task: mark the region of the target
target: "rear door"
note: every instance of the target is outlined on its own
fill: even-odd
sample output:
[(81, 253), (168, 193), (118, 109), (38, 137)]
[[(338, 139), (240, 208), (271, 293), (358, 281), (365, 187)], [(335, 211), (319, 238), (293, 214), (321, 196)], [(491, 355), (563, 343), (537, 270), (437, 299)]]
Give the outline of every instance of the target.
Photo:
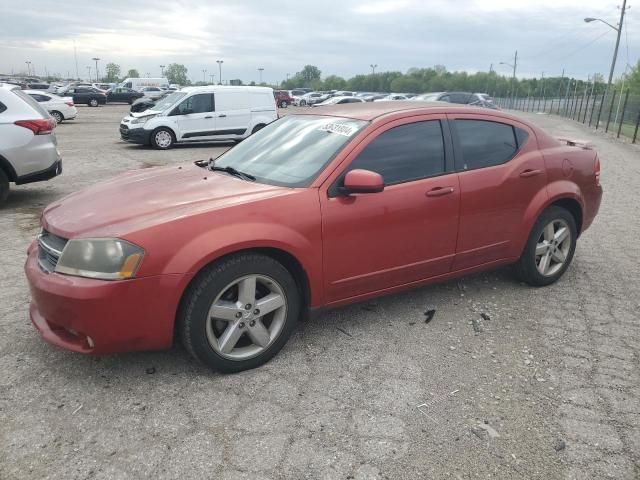
[(216, 94), (216, 136), (239, 136), (245, 133), (251, 122), (251, 110), (252, 104), (249, 92), (239, 91), (223, 91)]
[(183, 140), (203, 140), (213, 138), (215, 134), (216, 125), (215, 110), (215, 99), (213, 93), (202, 93), (193, 95), (185, 99), (173, 109), (170, 115), (177, 117), (177, 123)]
[(456, 156), (456, 169), (459, 175), (461, 196), (460, 213), (460, 222), (454, 270), (459, 270), (519, 255), (514, 249), (515, 241), (524, 219), (526, 210), (537, 195), (546, 195), (546, 174), (543, 157), (538, 150), (534, 133), (525, 125), (513, 120), (477, 114), (450, 115), (449, 117)]

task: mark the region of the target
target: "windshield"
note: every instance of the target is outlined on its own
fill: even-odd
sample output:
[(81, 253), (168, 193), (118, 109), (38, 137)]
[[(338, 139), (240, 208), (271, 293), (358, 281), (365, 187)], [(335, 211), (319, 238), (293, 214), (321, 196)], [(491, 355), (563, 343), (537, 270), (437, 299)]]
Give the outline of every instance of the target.
[(216, 167), (230, 167), (255, 177), (257, 182), (290, 187), (304, 187), (309, 185), (320, 172), (367, 122), (345, 118), (305, 115), (288, 115), (268, 125), (219, 157), (215, 162)]
[(167, 109), (172, 106), (180, 100), (185, 96), (186, 96), (186, 92), (175, 92), (160, 100), (151, 108), (155, 111), (161, 112)]

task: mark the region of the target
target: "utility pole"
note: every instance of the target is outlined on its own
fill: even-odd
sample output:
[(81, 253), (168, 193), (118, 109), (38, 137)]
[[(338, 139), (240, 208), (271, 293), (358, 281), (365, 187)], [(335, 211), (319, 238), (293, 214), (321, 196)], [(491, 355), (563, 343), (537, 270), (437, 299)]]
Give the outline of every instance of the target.
[(75, 39), (73, 40), (74, 48), (74, 53), (76, 72), (76, 79), (79, 80), (80, 80), (78, 67), (77, 52)]
[(263, 67), (259, 67), (257, 70), (259, 71), (259, 84), (262, 84), (262, 76), (264, 69)]
[(514, 63), (510, 64), (506, 62), (500, 62), (500, 64), (506, 65), (512, 67), (513, 69), (513, 73), (511, 83), (511, 89), (513, 97), (512, 96), (511, 108), (513, 108), (513, 104), (515, 101), (516, 90), (515, 89), (516, 76), (517, 64), (517, 59), (518, 53), (516, 49), (514, 57)]
[(160, 65), (161, 71), (161, 77), (164, 77), (164, 71), (165, 65)]

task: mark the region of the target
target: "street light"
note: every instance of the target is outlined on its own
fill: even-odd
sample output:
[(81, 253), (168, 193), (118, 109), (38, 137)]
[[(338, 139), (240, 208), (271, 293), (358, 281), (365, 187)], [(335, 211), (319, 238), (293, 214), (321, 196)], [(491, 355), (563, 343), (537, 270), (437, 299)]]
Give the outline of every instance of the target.
[(96, 82), (99, 82), (99, 78), (98, 61), (101, 59), (97, 57), (94, 57), (91, 59), (95, 61), (96, 69)]
[(586, 23), (590, 23), (596, 21), (602, 22), (617, 32), (617, 37), (614, 50), (608, 81), (605, 92), (606, 97), (612, 83), (615, 67), (620, 40), (626, 8), (626, 0), (623, 0), (621, 10), (620, 19), (617, 27), (599, 18), (588, 17), (583, 19)]
[(164, 77), (164, 71), (165, 65), (160, 65), (161, 71), (161, 76)]
[(264, 70), (264, 68), (260, 67), (257, 69), (259, 72), (259, 84), (262, 84), (262, 73)]
[(218, 63), (219, 69), (219, 82), (220, 86), (222, 83), (222, 79), (221, 70), (222, 64), (225, 62), (222, 60), (216, 60), (217, 65)]
[(372, 70), (372, 74), (375, 74), (375, 68), (379, 67), (378, 66), (377, 64), (370, 64), (370, 66)]
[(27, 66), (27, 76), (30, 76), (31, 75), (30, 64), (33, 62), (29, 61), (25, 61), (25, 63)]
[(214, 80), (215, 74), (211, 74), (209, 75), (210, 77), (210, 81), (212, 85), (214, 84)]
[(90, 66), (85, 67), (87, 68), (88, 72), (88, 81), (91, 82), (91, 69), (92, 67)]
[(514, 59), (514, 63), (512, 64), (505, 62), (500, 62), (501, 65), (505, 65), (511, 67), (513, 70), (511, 85), (511, 86), (513, 97), (511, 106), (513, 107), (513, 102), (515, 102), (515, 83), (516, 79), (517, 61), (517, 51), (515, 51)]
[(206, 83), (206, 74), (207, 70), (205, 69), (202, 70), (203, 76), (203, 83)]

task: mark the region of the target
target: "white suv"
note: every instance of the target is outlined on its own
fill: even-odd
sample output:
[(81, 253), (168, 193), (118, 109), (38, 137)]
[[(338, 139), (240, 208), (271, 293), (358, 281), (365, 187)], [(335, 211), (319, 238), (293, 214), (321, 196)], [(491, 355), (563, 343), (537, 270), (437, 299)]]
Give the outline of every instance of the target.
[(32, 98), (14, 85), (0, 83), (0, 204), (5, 201), (9, 193), (9, 183), (13, 182), (17, 185), (47, 180), (59, 175), (62, 171), (62, 161), (57, 146), (57, 141), (53, 131), (56, 126), (55, 120)]
[(215, 86), (188, 87), (171, 94), (149, 109), (138, 113), (133, 113), (123, 119), (120, 125), (121, 138), (129, 142), (149, 145), (161, 149), (168, 149), (176, 143), (218, 140), (241, 140), (278, 118), (273, 89), (265, 87)]

